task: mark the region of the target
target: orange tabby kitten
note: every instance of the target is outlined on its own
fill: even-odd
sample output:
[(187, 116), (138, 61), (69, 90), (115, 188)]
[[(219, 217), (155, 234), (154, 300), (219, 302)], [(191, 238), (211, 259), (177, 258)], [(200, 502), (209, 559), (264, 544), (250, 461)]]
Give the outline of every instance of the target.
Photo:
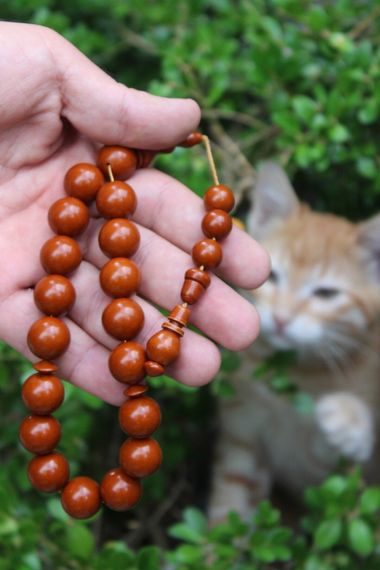
[[(337, 464), (341, 457), (363, 464), (363, 471), (369, 480), (380, 480), (379, 432), (380, 386), (379, 339), (380, 307), (380, 216), (358, 225), (333, 215), (314, 212), (299, 202), (283, 170), (272, 162), (261, 167), (255, 192), (254, 206), (248, 215), (248, 231), (263, 243), (271, 255), (272, 273), (267, 283), (250, 295), (261, 317), (261, 338), (248, 350), (243, 353), (243, 363), (233, 380), (236, 391), (234, 398), (220, 402), (220, 434), (210, 506), (211, 521), (223, 519), (229, 510), (236, 510), (246, 517), (257, 501), (267, 496), (273, 482), (277, 481), (297, 495), (308, 485), (320, 482)], [(264, 382), (251, 380), (252, 372), (262, 358), (280, 350), (294, 350), (297, 360), (288, 373), (301, 390), (311, 395), (315, 404), (313, 414), (301, 415), (288, 399), (271, 391)]]

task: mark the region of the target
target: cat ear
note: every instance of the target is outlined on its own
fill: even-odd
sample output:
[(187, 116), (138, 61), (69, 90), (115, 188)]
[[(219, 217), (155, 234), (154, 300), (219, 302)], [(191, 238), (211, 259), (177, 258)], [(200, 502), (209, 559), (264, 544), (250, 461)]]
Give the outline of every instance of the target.
[(262, 237), (270, 231), (277, 225), (296, 211), (299, 206), (299, 202), (294, 190), (284, 170), (279, 164), (272, 162), (263, 162), (258, 169), (258, 178), (253, 193), (253, 200), (246, 220), (247, 230), (255, 237)]

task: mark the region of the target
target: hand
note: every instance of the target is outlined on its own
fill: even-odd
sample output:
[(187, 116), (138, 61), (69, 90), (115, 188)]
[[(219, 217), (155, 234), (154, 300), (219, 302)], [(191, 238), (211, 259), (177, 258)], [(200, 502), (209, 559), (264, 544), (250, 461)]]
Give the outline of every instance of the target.
[[(64, 195), (63, 178), (69, 167), (79, 162), (94, 162), (99, 143), (154, 149), (169, 147), (184, 139), (198, 124), (201, 112), (194, 101), (155, 97), (118, 84), (54, 31), (38, 26), (1, 22), (0, 27), (1, 44), (0, 139), (0, 337), (35, 362), (26, 344), (27, 331), (32, 323), (42, 315), (34, 305), (32, 288), (45, 273), (38, 260), (41, 245), (53, 234), (47, 223), (47, 210), (53, 202)], [(200, 226), (203, 213), (202, 201), (177, 181), (162, 173), (151, 168), (138, 171), (129, 181), (138, 195), (138, 207), (134, 216), (141, 234), (141, 244), (135, 259), (142, 272), (141, 303), (146, 316), (145, 325), (137, 340), (145, 345), (148, 338), (161, 327), (162, 317), (150, 302), (168, 309), (180, 302), (179, 294), (185, 270), (192, 266), (190, 252), (194, 242), (202, 237)], [(102, 220), (92, 219), (90, 226), (80, 243), (84, 260), (71, 278), (77, 292), (77, 302), (65, 321), (71, 332), (70, 348), (57, 362), (62, 376), (114, 405), (122, 401), (123, 386), (111, 377), (107, 364), (109, 352), (117, 343), (102, 328), (101, 313), (109, 300), (99, 287), (98, 274), (106, 259), (98, 247), (97, 236)], [(213, 276), (211, 287), (192, 311), (192, 323), (215, 342), (234, 350), (248, 346), (258, 334), (258, 318), (253, 307), (220, 279)], [(240, 287), (255, 288), (266, 278), (269, 264), (266, 253), (243, 232), (234, 228), (223, 247), (224, 259), (218, 275)], [(181, 357), (167, 370), (170, 375), (189, 385), (200, 385), (210, 380), (218, 370), (220, 362), (219, 352), (213, 341), (188, 330), (183, 338)]]

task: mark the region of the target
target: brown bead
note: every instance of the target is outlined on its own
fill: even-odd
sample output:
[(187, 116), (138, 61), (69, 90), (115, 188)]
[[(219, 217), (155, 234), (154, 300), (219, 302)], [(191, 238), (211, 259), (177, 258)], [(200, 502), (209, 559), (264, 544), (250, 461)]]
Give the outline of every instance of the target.
[(160, 364), (156, 362), (148, 360), (145, 363), (145, 371), (148, 376), (153, 377), (159, 376), (164, 374), (164, 367)]
[(81, 252), (79, 246), (75, 240), (70, 237), (64, 236), (54, 236), (45, 242), (41, 249), (40, 255), (41, 263), (47, 273), (64, 275), (73, 271), (78, 267), (81, 261)]
[(196, 281), (202, 285), (205, 289), (209, 287), (211, 280), (209, 274), (205, 271), (198, 268), (191, 268), (186, 271), (185, 275), (185, 279), (190, 279)]
[(61, 430), (60, 423), (52, 416), (28, 416), (21, 422), (19, 433), (20, 441), (25, 448), (32, 453), (39, 454), (44, 454), (49, 453), (55, 448), (59, 441), (61, 436)]
[(138, 149), (140, 150), (137, 150), (138, 163), (137, 167), (140, 168), (144, 168), (148, 167), (155, 157), (157, 153), (157, 151), (142, 149)]
[(104, 223), (99, 233), (99, 245), (102, 250), (107, 256), (112, 258), (119, 257), (131, 257), (137, 250), (140, 243), (140, 234), (135, 224), (127, 219), (121, 218), (115, 218)]
[(168, 330), (161, 330), (153, 335), (148, 341), (147, 346), (147, 355), (149, 359), (159, 363), (163, 366), (167, 366), (179, 356), (180, 350), (180, 340), (178, 335)]
[(33, 368), (42, 374), (49, 374), (57, 371), (58, 367), (55, 363), (44, 360), (42, 360), (35, 363), (33, 364)]
[(47, 415), (53, 412), (62, 404), (64, 397), (64, 390), (62, 382), (56, 376), (49, 374), (33, 374), (25, 381), (22, 387), (22, 398), (26, 407), (30, 409), (33, 414), (42, 415)]
[(222, 184), (221, 184), (210, 187), (207, 191), (204, 196), (204, 203), (206, 210), (210, 210), (219, 209), (228, 212), (234, 208), (235, 202), (234, 194), (230, 188)]
[(132, 439), (132, 438), (125, 441), (120, 449), (119, 455), (119, 459), (121, 467), (126, 474), (132, 477), (141, 478), (153, 474), (160, 466), (162, 462), (162, 451), (157, 441), (151, 438), (141, 439)]
[(204, 266), (206, 268), (210, 268), (217, 267), (221, 263), (222, 259), (222, 251), (221, 247), (217, 241), (210, 239), (203, 239), (195, 244), (192, 250), (192, 256), (195, 263), (200, 266)]
[(119, 468), (115, 468), (106, 473), (101, 483), (100, 490), (102, 498), (106, 506), (116, 511), (124, 511), (129, 509), (135, 505), (139, 500), (141, 496), (142, 490), (141, 482), (128, 476)]
[(110, 260), (104, 265), (100, 272), (100, 284), (105, 293), (113, 297), (128, 297), (138, 289), (140, 282), (140, 273), (138, 268), (134, 262), (126, 258), (119, 257)]
[(97, 192), (104, 183), (104, 177), (102, 173), (95, 165), (87, 163), (80, 163), (70, 168), (65, 177), (64, 182), (65, 191), (70, 195), (86, 202), (90, 201), (95, 198)]
[(69, 280), (65, 277), (61, 275), (49, 275), (42, 278), (37, 284), (34, 289), (34, 300), (36, 305), (40, 310), (48, 315), (58, 316), (69, 311), (75, 302), (75, 289)]
[(97, 160), (97, 165), (105, 175), (108, 175), (108, 165), (110, 165), (115, 179), (125, 180), (133, 175), (137, 167), (137, 156), (135, 151), (121, 146), (104, 146), (99, 152)]
[(209, 238), (215, 238), (219, 240), (224, 238), (231, 232), (232, 228), (232, 219), (230, 215), (222, 209), (212, 210), (205, 214), (202, 223), (202, 229), (204, 234)]
[(133, 398), (125, 402), (119, 409), (119, 421), (121, 429), (130, 436), (136, 438), (145, 438), (151, 435), (159, 426), (161, 422), (161, 413), (160, 408), (156, 401), (151, 398), (146, 396), (135, 398)]
[(114, 378), (120, 382), (132, 385), (141, 381), (145, 375), (144, 365), (145, 359), (145, 352), (143, 347), (137, 342), (125, 342), (118, 345), (111, 353), (109, 359), (109, 368)]
[(58, 234), (72, 236), (76, 236), (85, 230), (89, 222), (89, 211), (86, 205), (82, 201), (72, 197), (64, 197), (53, 203), (48, 212), (48, 220), (51, 228)]
[(99, 509), (101, 505), (101, 499), (99, 486), (96, 481), (88, 477), (80, 476), (70, 480), (64, 488), (61, 495), (61, 502), (64, 509), (72, 518), (83, 519), (93, 516)]
[(113, 300), (105, 309), (102, 316), (102, 322), (104, 327), (108, 334), (119, 340), (130, 340), (136, 336), (142, 329), (144, 322), (144, 315), (143, 311), (138, 303), (131, 299), (125, 298)]
[(68, 328), (62, 320), (54, 317), (42, 317), (42, 318), (34, 322), (28, 331), (27, 342), (30, 349), (37, 357), (44, 359), (55, 359), (65, 352), (69, 345), (70, 341), (70, 333)]
[(32, 485), (40, 492), (52, 493), (61, 490), (66, 484), (69, 478), (69, 465), (65, 457), (60, 453), (55, 452), (50, 454), (35, 457), (29, 462), (28, 469), (28, 477)]
[(167, 321), (162, 324), (163, 329), (171, 331), (175, 333), (181, 337), (184, 335), (184, 327), (175, 322)]
[(124, 182), (116, 180), (115, 181), (104, 184), (100, 189), (96, 197), (96, 206), (99, 213), (106, 218), (123, 218), (134, 213), (137, 205), (136, 195), (132, 187)]
[(172, 310), (168, 316), (168, 319), (177, 323), (183, 326), (186, 326), (188, 322), (190, 315), (190, 310), (186, 307), (183, 305), (176, 305)]
[(134, 398), (142, 395), (148, 390), (148, 386), (144, 385), (132, 385), (134, 386), (130, 386), (124, 390), (123, 394), (130, 398)]
[(186, 279), (185, 280), (181, 290), (181, 297), (183, 301), (191, 305), (198, 301), (201, 296), (205, 290), (203, 286), (198, 282), (194, 280)]
[(187, 138), (178, 145), (179, 146), (187, 148), (195, 146), (202, 143), (203, 142), (202, 133), (200, 132), (193, 132), (189, 134)]

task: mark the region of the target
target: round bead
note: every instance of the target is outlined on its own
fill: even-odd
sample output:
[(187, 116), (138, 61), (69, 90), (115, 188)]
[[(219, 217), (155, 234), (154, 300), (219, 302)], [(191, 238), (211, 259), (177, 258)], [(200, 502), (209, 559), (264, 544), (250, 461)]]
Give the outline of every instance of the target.
[(79, 246), (75, 240), (66, 236), (54, 236), (45, 242), (41, 249), (40, 255), (41, 263), (47, 273), (58, 274), (64, 275), (73, 271), (78, 267), (81, 261), (81, 252)]
[(123, 443), (119, 453), (119, 459), (121, 467), (126, 474), (132, 477), (141, 478), (153, 474), (160, 466), (162, 462), (162, 451), (157, 441), (151, 438), (145, 439), (129, 439)]
[(204, 203), (206, 210), (220, 209), (228, 212), (234, 208), (235, 202), (234, 194), (230, 188), (222, 184), (221, 184), (210, 187), (207, 191), (204, 196)]
[(90, 201), (95, 197), (97, 192), (104, 183), (104, 177), (102, 173), (95, 165), (86, 163), (80, 163), (70, 168), (65, 177), (64, 182), (65, 191), (70, 195), (86, 202)]
[(125, 342), (118, 345), (111, 353), (109, 359), (109, 368), (113, 376), (120, 382), (132, 385), (138, 383), (144, 378), (145, 374), (144, 364), (145, 360), (145, 352), (143, 347), (136, 342)]
[(33, 364), (33, 368), (42, 374), (49, 374), (57, 371), (58, 367), (55, 363), (47, 361), (48, 360), (42, 360), (38, 362)]
[(134, 506), (140, 499), (142, 491), (141, 482), (128, 476), (119, 468), (115, 468), (106, 473), (101, 483), (100, 490), (102, 499), (108, 507), (116, 511), (124, 511)]
[(96, 197), (96, 207), (101, 216), (108, 218), (122, 218), (134, 213), (137, 205), (136, 195), (131, 186), (121, 181), (115, 180), (115, 181), (104, 184), (100, 189)]
[(179, 356), (180, 350), (180, 340), (177, 334), (169, 330), (161, 330), (153, 335), (149, 340), (147, 344), (147, 355), (149, 359), (159, 363), (163, 366), (167, 366)]
[(44, 454), (49, 453), (55, 448), (59, 441), (61, 436), (61, 430), (60, 423), (52, 416), (28, 416), (21, 422), (19, 433), (20, 441), (25, 448), (32, 453), (39, 454)]
[(140, 234), (135, 224), (127, 219), (119, 218), (115, 218), (104, 223), (99, 234), (99, 245), (102, 250), (107, 256), (112, 258), (117, 257), (130, 257), (137, 251), (140, 241)]
[(195, 263), (200, 266), (207, 268), (217, 267), (221, 263), (222, 259), (222, 251), (221, 247), (217, 241), (210, 239), (203, 239), (195, 244), (192, 250), (192, 256)]
[(104, 327), (108, 334), (119, 340), (129, 340), (135, 337), (142, 329), (144, 322), (144, 314), (139, 304), (131, 299), (125, 298), (120, 298), (112, 301), (105, 309), (102, 316), (102, 322)]
[(114, 178), (123, 180), (132, 176), (137, 167), (137, 156), (135, 151), (121, 146), (104, 146), (99, 152), (97, 160), (97, 165), (105, 175), (108, 175), (108, 165), (112, 166), (111, 167)]
[(49, 374), (34, 374), (25, 381), (22, 387), (22, 398), (25, 406), (31, 410), (33, 414), (42, 415), (52, 414), (62, 403), (64, 398), (64, 390), (62, 382), (56, 376)]
[(69, 465), (65, 457), (60, 453), (55, 452), (50, 454), (35, 457), (29, 462), (28, 469), (28, 477), (32, 485), (39, 491), (48, 493), (52, 493), (61, 490), (66, 484), (69, 478)]
[(223, 239), (231, 232), (232, 228), (232, 219), (226, 211), (219, 209), (208, 211), (204, 217), (202, 223), (202, 229), (204, 234), (209, 238)]
[(82, 477), (76, 477), (69, 481), (62, 491), (61, 498), (61, 502), (64, 509), (70, 516), (80, 519), (84, 519), (93, 516), (99, 509), (101, 505), (101, 501), (99, 485), (91, 478), (80, 476)]
[(103, 266), (100, 273), (100, 284), (105, 293), (113, 297), (128, 297), (138, 289), (140, 282), (140, 273), (138, 268), (134, 262), (126, 258), (119, 257), (112, 259)]
[(48, 214), (48, 219), (50, 226), (55, 233), (71, 236), (76, 236), (85, 230), (89, 222), (89, 211), (86, 205), (82, 201), (72, 197), (65, 197), (56, 201), (50, 208)]
[(161, 420), (161, 415), (160, 408), (156, 401), (147, 396), (141, 396), (126, 401), (119, 409), (119, 421), (121, 429), (130, 436), (136, 438), (145, 438), (149, 436), (159, 427)]
[(70, 333), (68, 328), (63, 321), (54, 317), (43, 317), (34, 323), (33, 323), (28, 332), (27, 339), (28, 346), (33, 353), (40, 358), (48, 360), (49, 359), (55, 359), (65, 352), (69, 345), (70, 341)]
[(151, 361), (152, 360), (147, 360), (144, 365), (146, 374), (151, 377), (155, 377), (158, 376), (163, 375), (165, 370), (163, 366), (157, 362)]
[(69, 280), (65, 277), (61, 275), (49, 275), (42, 278), (37, 284), (34, 289), (34, 300), (37, 307), (43, 312), (49, 315), (58, 316), (69, 311), (75, 302), (75, 289)]

